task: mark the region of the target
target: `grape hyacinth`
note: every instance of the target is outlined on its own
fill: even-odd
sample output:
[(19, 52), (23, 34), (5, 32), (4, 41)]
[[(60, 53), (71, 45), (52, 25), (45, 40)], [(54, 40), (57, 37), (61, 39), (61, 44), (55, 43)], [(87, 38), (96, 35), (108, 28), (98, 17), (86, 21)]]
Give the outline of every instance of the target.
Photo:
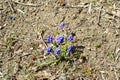
[(66, 23), (62, 22), (61, 23), (59, 26), (61, 29), (66, 25), (64, 24)]
[(69, 45), (67, 49), (68, 54), (69, 53), (72, 53), (73, 51), (73, 46)]
[(55, 54), (58, 55), (60, 54), (60, 48), (56, 48), (55, 50)]
[(64, 39), (64, 35), (61, 35), (56, 38), (56, 43), (58, 44), (63, 43)]
[(49, 35), (47, 37), (46, 35), (46, 39), (48, 42), (52, 42), (53, 40), (53, 36)]
[(46, 49), (48, 54), (49, 53), (52, 51), (52, 47), (48, 46)]
[(12, 20), (13, 18), (13, 16), (8, 16), (8, 19)]
[(73, 35), (71, 33), (67, 38), (68, 42), (69, 41), (73, 40)]

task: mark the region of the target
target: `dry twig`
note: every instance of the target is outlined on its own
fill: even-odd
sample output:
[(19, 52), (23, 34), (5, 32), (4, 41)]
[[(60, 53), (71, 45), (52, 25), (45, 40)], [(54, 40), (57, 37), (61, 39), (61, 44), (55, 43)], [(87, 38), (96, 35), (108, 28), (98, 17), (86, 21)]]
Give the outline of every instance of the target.
[(3, 10), (2, 4), (0, 2), (0, 10)]
[(105, 77), (104, 79), (103, 73), (105, 73), (105, 71), (100, 71), (102, 79), (103, 80), (105, 80)]
[(64, 7), (69, 8), (85, 8), (89, 7), (89, 4), (87, 3), (83, 3), (85, 4), (75, 5), (67, 5)]
[(25, 12), (20, 9), (17, 9), (17, 11), (23, 14), (25, 14)]
[(13, 2), (21, 5), (27, 6), (38, 7), (42, 5), (43, 4), (32, 4), (28, 3), (30, 4), (27, 3), (27, 4), (20, 2), (12, 0)]
[(91, 13), (92, 3), (89, 4), (88, 13), (90, 14)]
[(100, 26), (101, 26), (100, 22), (101, 16), (101, 14), (103, 6), (101, 6), (99, 11), (98, 18), (98, 23), (96, 23)]
[(115, 61), (117, 61), (119, 57), (119, 54), (118, 54), (120, 50), (119, 48), (117, 49), (118, 40), (115, 45), (114, 51), (115, 57)]
[(41, 39), (45, 47), (47, 48), (47, 45), (44, 41), (42, 36), (43, 32), (43, 30), (40, 34), (39, 38)]
[(106, 14), (111, 15), (115, 17), (116, 17), (120, 18), (120, 16), (115, 13), (110, 12), (106, 11), (105, 12)]
[(116, 49), (116, 56), (115, 61), (117, 61), (118, 60), (120, 56), (119, 51), (120, 53), (120, 49), (118, 49), (120, 48)]
[(12, 12), (15, 12), (11, 4), (11, 1), (7, 0), (8, 3)]
[(114, 67), (114, 73), (116, 77), (116, 80), (119, 80), (119, 78), (116, 72), (117, 71)]

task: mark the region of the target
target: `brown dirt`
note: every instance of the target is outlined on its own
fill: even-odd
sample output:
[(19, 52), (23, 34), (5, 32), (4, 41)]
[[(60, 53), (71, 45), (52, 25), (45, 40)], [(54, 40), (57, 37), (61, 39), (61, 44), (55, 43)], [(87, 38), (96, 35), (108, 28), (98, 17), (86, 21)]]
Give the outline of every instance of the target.
[[(0, 3), (0, 80), (37, 80), (46, 79), (51, 80), (55, 79), (62, 80), (68, 80), (64, 78), (75, 80), (120, 80), (120, 24), (120, 0), (103, 0), (102, 2), (94, 0), (17, 0), (23, 4), (13, 2), (16, 0), (1, 0)], [(42, 31), (44, 31), (43, 40), (47, 34), (51, 34), (56, 35), (57, 33), (66, 34), (73, 33), (75, 34), (74, 41), (74, 45), (80, 46), (81, 57), (75, 60), (72, 64), (68, 63), (65, 69), (61, 68), (62, 62), (54, 66), (50, 65), (46, 65), (43, 67), (37, 66), (40, 65), (41, 61), (51, 56), (47, 55), (45, 56), (43, 53), (40, 41), (39, 36)], [(66, 24), (63, 31), (59, 29), (59, 25), (63, 20)], [(99, 13), (101, 6), (103, 6), (100, 15)], [(31, 3), (39, 6), (30, 5), (26, 5)], [(71, 71), (68, 69), (73, 69), (75, 66), (75, 70)], [(13, 16), (13, 19), (10, 19), (9, 16)], [(10, 6), (11, 5), (14, 11), (14, 13)], [(90, 5), (92, 5), (89, 13)], [(99, 20), (99, 16), (101, 16), (100, 21)], [(76, 5), (80, 5), (75, 8)], [(84, 7), (78, 7), (81, 5)], [(82, 62), (81, 60), (86, 60)], [(82, 68), (81, 70), (80, 65)], [(98, 23), (99, 22), (99, 26)]]

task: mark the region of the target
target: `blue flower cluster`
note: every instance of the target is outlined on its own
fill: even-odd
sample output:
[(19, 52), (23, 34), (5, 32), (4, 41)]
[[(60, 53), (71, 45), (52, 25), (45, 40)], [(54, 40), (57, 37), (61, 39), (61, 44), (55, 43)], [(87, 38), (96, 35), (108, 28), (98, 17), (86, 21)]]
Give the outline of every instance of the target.
[(68, 42), (69, 41), (73, 40), (73, 35), (71, 33), (67, 38)]
[[(57, 44), (60, 44), (64, 42), (64, 35), (59, 35), (55, 40)], [(49, 36), (46, 36), (46, 40), (49, 42), (53, 42), (53, 38), (54, 39), (51, 35), (47, 35)], [(72, 53), (73, 51), (73, 46), (69, 45), (67, 49), (68, 54), (69, 53)], [(59, 49), (61, 48), (56, 48), (54, 52), (56, 55), (59, 55), (61, 50)], [(47, 53), (51, 53), (52, 51), (52, 47), (48, 46), (47, 49), (46, 47)], [(67, 40), (70, 41), (74, 38), (73, 37), (71, 33), (69, 36), (68, 34)]]
[(48, 54), (49, 53), (52, 52), (52, 47), (48, 46), (46, 49)]
[(46, 35), (46, 39), (48, 42), (52, 42), (53, 40), (53, 36), (49, 35), (47, 37)]
[(60, 54), (60, 48), (56, 48), (55, 50), (55, 54), (58, 55)]
[(64, 39), (64, 35), (61, 35), (56, 38), (56, 43), (58, 44), (63, 43)]
[(12, 20), (13, 18), (13, 16), (8, 16), (8, 19)]
[(64, 28), (65, 24), (66, 23), (62, 22), (61, 23), (59, 26), (61, 29)]
[(69, 53), (72, 53), (73, 51), (73, 46), (69, 45), (67, 49), (68, 54)]
[[(57, 45), (58, 45), (64, 42), (64, 35), (60, 35), (56, 37), (55, 40)], [(54, 36), (49, 35), (47, 36), (46, 37), (47, 42), (52, 43), (54, 38), (52, 37)], [(67, 52), (70, 53), (74, 52), (73, 51), (73, 46), (69, 45), (67, 48)], [(57, 47), (54, 52), (56, 54), (54, 55), (59, 55), (61, 51), (62, 50), (58, 47)], [(69, 36), (68, 34), (67, 40), (69, 41), (73, 40), (73, 35), (71, 33)], [(46, 49), (47, 53), (51, 53), (52, 51), (52, 47), (48, 46)], [(65, 23), (63, 22), (58, 26), (61, 28), (63, 28), (65, 25)]]

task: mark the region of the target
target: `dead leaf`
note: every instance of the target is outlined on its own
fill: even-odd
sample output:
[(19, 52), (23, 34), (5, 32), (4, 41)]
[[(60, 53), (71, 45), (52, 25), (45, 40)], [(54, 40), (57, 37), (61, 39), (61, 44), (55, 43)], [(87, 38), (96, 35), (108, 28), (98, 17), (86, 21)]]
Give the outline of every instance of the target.
[(51, 73), (50, 73), (46, 71), (41, 71), (33, 75), (36, 77), (41, 79), (48, 78), (48, 79), (52, 76)]
[(65, 4), (65, 0), (57, 0), (57, 2), (56, 3), (61, 6), (64, 6)]

